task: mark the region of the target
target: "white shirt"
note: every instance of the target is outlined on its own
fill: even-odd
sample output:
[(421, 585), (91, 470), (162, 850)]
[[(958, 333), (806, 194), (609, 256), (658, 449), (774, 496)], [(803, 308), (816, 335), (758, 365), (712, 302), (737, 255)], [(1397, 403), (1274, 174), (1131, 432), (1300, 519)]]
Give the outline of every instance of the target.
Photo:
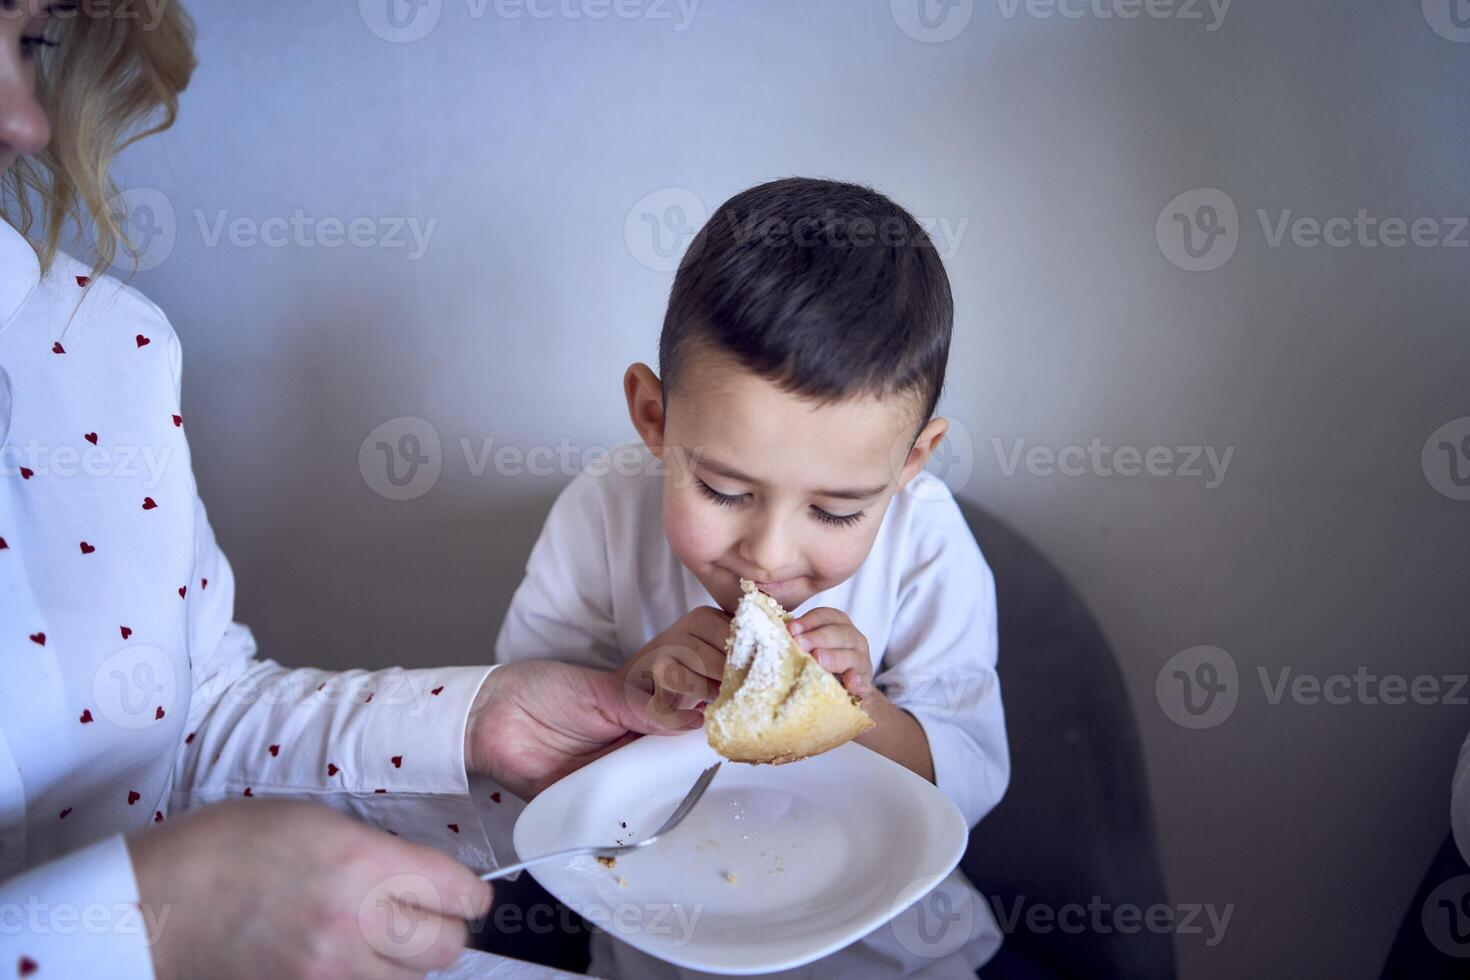
[[(997, 626), (993, 578), (947, 486), (923, 472), (891, 504), (867, 560), (848, 580), (807, 600), (793, 613), (827, 605), (845, 611), (870, 643), (875, 683), (921, 723), (929, 742), (937, 784), (973, 826), (1000, 801), (1009, 780), (1009, 758), (996, 668)], [(622, 447), (598, 473), (581, 472), (554, 503), (497, 640), (496, 662), (547, 657), (612, 670), (691, 610), (715, 601), (672, 551), (662, 530), (662, 482), (645, 448)], [(948, 952), (959, 943), (900, 941), (914, 923), (894, 924), (794, 975), (843, 977), (880, 976), (969, 977), (999, 946), (999, 933), (985, 901), (956, 873), (944, 886), (954, 903), (972, 902), (973, 928), (963, 948)], [(600, 935), (594, 941), (593, 973), (630, 977), (690, 976)], [(514, 805), (497, 814), (491, 837), (504, 858)]]
[[(233, 622), (234, 581), (196, 492), (180, 403), (181, 345), (163, 314), (140, 294), (107, 276), (82, 289), (87, 269), (61, 255), (43, 281), (32, 248), (12, 227), (0, 220), (0, 975), (91, 976), (152, 977), (153, 973), (133, 870), (122, 836), (189, 808), (226, 798), (281, 796), (319, 801), (480, 867), (494, 864), (464, 768), (463, 745), (468, 708), (488, 667), (338, 672), (287, 668), (259, 658), (249, 629)], [(475, 801), (493, 811), (488, 787)]]

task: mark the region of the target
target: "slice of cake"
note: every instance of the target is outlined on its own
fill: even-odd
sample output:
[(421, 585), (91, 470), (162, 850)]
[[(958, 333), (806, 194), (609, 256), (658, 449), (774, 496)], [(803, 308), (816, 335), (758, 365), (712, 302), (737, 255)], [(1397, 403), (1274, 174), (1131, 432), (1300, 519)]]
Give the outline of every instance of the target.
[(779, 764), (798, 760), (827, 751), (872, 728), (874, 724), (862, 709), (860, 699), (850, 694), (838, 679), (798, 646), (785, 625), (791, 617), (773, 597), (760, 591), (751, 580), (741, 579), (742, 594), (726, 643), (727, 655), (719, 695), (706, 712), (705, 729), (710, 746), (731, 761)]

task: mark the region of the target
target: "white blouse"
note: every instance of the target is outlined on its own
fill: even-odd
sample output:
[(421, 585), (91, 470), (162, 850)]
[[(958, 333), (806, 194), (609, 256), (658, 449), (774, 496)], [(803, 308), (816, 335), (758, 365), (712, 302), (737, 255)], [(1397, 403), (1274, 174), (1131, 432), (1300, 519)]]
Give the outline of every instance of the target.
[(276, 796), (316, 800), (484, 869), (495, 863), (480, 820), (500, 803), (492, 785), (466, 776), (463, 747), (468, 708), (488, 667), (336, 672), (288, 668), (259, 658), (249, 629), (233, 621), (234, 579), (212, 533), (191, 472), (187, 418), (180, 406), (181, 346), (164, 315), (142, 295), (107, 276), (90, 283), (78, 262), (61, 255), (43, 280), (31, 245), (0, 220), (0, 976), (93, 976), (100, 965), (113, 977), (153, 976), (134, 872), (122, 837), (186, 809), (228, 798)]

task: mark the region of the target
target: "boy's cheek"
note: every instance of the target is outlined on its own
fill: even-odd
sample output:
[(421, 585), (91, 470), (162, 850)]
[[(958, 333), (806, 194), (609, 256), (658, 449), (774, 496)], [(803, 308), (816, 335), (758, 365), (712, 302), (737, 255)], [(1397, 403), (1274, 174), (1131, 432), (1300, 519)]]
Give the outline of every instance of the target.
[(665, 494), (663, 512), (665, 536), (676, 555), (685, 565), (696, 571), (723, 555), (727, 549), (723, 540), (724, 530), (717, 514), (703, 513), (714, 509), (708, 506), (698, 506), (698, 502), (681, 499), (682, 495), (676, 491)]

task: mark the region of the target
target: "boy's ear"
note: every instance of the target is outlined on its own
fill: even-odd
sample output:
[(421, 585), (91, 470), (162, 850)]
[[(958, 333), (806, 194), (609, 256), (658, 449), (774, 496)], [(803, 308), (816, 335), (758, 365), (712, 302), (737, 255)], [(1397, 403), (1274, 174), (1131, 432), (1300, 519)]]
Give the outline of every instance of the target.
[(623, 385), (631, 422), (649, 451), (656, 457), (662, 457), (665, 418), (662, 385), (656, 374), (644, 363), (636, 362), (626, 370)]
[(948, 429), (948, 421), (941, 417), (934, 417), (922, 428), (899, 472), (898, 484), (900, 491), (923, 469), (931, 455), (942, 441)]

